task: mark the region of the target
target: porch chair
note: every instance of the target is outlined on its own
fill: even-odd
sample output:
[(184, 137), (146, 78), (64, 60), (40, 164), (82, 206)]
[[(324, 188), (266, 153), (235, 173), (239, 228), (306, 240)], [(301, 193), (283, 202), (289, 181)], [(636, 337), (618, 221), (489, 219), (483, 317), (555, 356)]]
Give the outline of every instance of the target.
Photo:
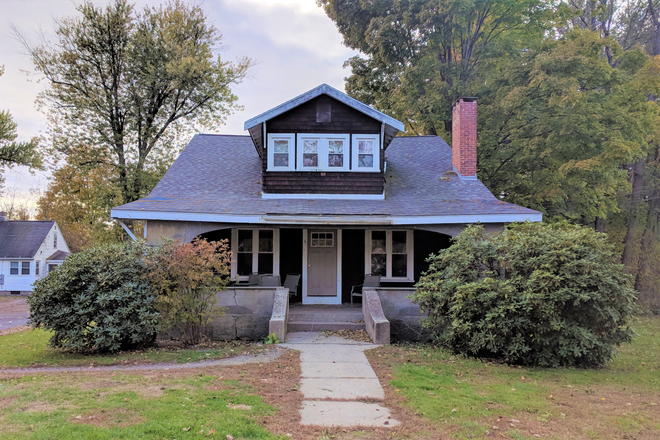
[(290, 296), (296, 296), (297, 294), (298, 285), (300, 280), (301, 275), (296, 273), (287, 274), (284, 282), (283, 287), (288, 288)]
[(353, 285), (351, 289), (351, 307), (353, 304), (353, 297), (355, 296), (359, 297), (363, 297), (363, 291), (364, 287), (378, 287), (380, 284), (381, 275), (365, 275), (365, 280), (364, 278), (363, 284), (357, 285)]
[(257, 273), (251, 273), (249, 276), (248, 285), (258, 286), (260, 283), (260, 275)]
[(280, 282), (280, 277), (279, 275), (267, 274), (264, 274), (260, 275), (260, 281), (259, 285), (261, 286), (268, 287), (278, 287), (281, 285)]

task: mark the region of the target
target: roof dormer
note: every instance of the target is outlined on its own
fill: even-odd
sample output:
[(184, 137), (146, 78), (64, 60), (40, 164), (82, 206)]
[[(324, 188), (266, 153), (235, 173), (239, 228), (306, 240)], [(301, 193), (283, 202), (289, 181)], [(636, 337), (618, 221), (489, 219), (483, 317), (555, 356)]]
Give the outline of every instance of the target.
[(384, 152), (398, 131), (405, 130), (402, 123), (366, 105), (327, 85), (324, 84), (258, 116), (249, 120), (245, 124), (263, 164), (263, 175), (262, 184), (264, 197), (280, 197), (284, 194), (305, 197), (310, 194), (363, 195), (382, 197), (384, 186)]

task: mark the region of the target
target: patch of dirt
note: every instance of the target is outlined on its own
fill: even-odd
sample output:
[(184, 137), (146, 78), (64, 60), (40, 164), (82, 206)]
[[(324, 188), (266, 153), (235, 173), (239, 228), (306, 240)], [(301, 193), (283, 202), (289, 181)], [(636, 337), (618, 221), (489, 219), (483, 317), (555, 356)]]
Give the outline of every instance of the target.
[(227, 407), (234, 410), (250, 410), (253, 408), (249, 405), (243, 404), (228, 404)]
[(15, 327), (11, 327), (7, 329), (3, 330), (0, 330), (0, 336), (10, 335), (11, 334), (18, 333), (29, 330), (32, 328), (28, 326), (17, 326)]
[(29, 306), (26, 302), (26, 297), (8, 297), (4, 296), (0, 298), (0, 313), (18, 313), (29, 312)]
[(53, 410), (63, 407), (61, 406), (57, 406), (47, 402), (37, 401), (32, 402), (21, 409), (26, 412), (40, 412), (55, 411)]
[(0, 409), (6, 408), (12, 405), (18, 398), (17, 396), (12, 396), (8, 397), (0, 398)]
[(346, 339), (350, 339), (363, 342), (372, 342), (371, 338), (365, 330), (351, 330), (346, 329), (342, 330), (324, 331), (323, 334), (327, 337), (332, 336), (336, 336), (341, 337)]
[(113, 428), (118, 427), (122, 428), (145, 422), (145, 418), (132, 414), (127, 410), (123, 408), (115, 408), (111, 409), (100, 409), (91, 411), (87, 413), (75, 416), (68, 419), (69, 422), (75, 424), (85, 424), (97, 427)]
[(118, 386), (123, 384), (117, 381), (109, 380), (100, 380), (98, 381), (85, 382), (78, 384), (78, 388), (82, 390), (94, 390), (113, 387)]

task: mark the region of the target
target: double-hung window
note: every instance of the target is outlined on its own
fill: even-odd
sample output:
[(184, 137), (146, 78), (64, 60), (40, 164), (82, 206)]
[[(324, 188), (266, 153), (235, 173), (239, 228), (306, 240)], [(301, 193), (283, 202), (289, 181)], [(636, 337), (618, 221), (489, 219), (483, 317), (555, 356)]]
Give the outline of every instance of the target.
[(238, 276), (242, 279), (246, 279), (251, 273), (270, 274), (279, 274), (279, 230), (267, 229), (236, 229), (232, 231), (232, 251), (236, 258), (235, 263), (232, 268), (232, 278)]
[(14, 261), (10, 262), (10, 275), (30, 275), (30, 269), (31, 263), (29, 262), (23, 262)]
[(372, 274), (379, 275), (384, 279), (388, 279), (398, 281), (413, 281), (413, 235), (412, 231), (394, 230), (367, 230), (365, 236), (365, 267), (369, 268)]
[(352, 153), (353, 171), (371, 172), (380, 171), (380, 148), (379, 135), (352, 135)]
[(10, 263), (10, 275), (19, 275), (19, 262), (13, 261), (11, 262)]
[(268, 162), (267, 167), (268, 171), (288, 171), (295, 170), (295, 139), (293, 134), (268, 134), (267, 157)]
[(350, 169), (349, 150), (349, 135), (319, 134), (298, 134), (297, 139), (298, 161), (298, 170), (319, 171), (346, 171)]

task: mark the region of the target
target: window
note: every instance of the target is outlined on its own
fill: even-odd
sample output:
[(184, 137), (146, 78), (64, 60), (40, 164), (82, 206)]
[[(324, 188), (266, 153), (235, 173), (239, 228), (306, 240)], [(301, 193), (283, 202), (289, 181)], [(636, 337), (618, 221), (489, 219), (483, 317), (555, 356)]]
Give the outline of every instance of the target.
[(370, 268), (372, 274), (379, 275), (385, 279), (413, 281), (413, 252), (412, 231), (406, 231), (374, 230), (365, 232), (365, 267)]
[(353, 161), (353, 171), (379, 171), (380, 169), (379, 163), (380, 155), (380, 144), (378, 135), (353, 135), (352, 139)]
[(48, 264), (48, 273), (49, 273), (54, 270), (60, 265), (56, 264)]
[(348, 155), (349, 147), (349, 140), (348, 135), (318, 134), (298, 134), (298, 170), (305, 170), (334, 171), (345, 171), (349, 170), (349, 159)]
[(239, 229), (232, 231), (232, 249), (236, 257), (236, 264), (232, 271), (232, 277), (238, 276), (247, 278), (251, 273), (274, 274), (279, 274), (279, 257), (276, 252), (279, 247), (279, 230)]
[(56, 248), (57, 248), (57, 234), (55, 231), (53, 238), (53, 247)]
[(38, 276), (40, 275), (40, 263), (41, 262), (37, 261), (35, 263), (35, 275)]
[(24, 275), (30, 275), (30, 262), (22, 262), (21, 265), (21, 274)]
[(285, 134), (281, 135), (277, 134), (269, 134), (268, 137), (267, 153), (268, 159), (267, 171), (280, 171), (295, 170), (295, 149), (294, 134)]
[(334, 232), (311, 232), (311, 247), (334, 247)]
[(19, 273), (19, 262), (10, 262), (10, 275), (18, 275)]

